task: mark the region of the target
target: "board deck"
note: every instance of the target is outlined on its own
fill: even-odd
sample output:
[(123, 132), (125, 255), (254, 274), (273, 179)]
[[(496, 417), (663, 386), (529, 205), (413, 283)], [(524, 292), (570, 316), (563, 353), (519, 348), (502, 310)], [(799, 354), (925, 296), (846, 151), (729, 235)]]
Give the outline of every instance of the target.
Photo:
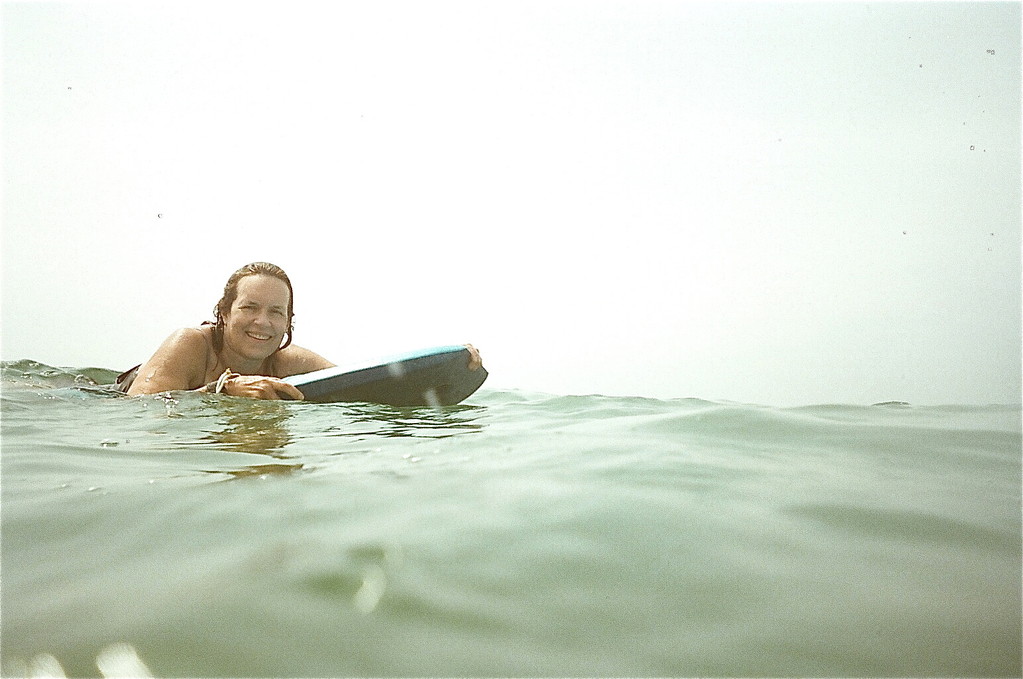
[(471, 372), (468, 368), (470, 357), (468, 349), (460, 345), (430, 348), (344, 366), (339, 366), (288, 377), (283, 380), (298, 388), (309, 402), (369, 402), (400, 406), (439, 406), (456, 404), (467, 398), (477, 390), (489, 375), (483, 366)]

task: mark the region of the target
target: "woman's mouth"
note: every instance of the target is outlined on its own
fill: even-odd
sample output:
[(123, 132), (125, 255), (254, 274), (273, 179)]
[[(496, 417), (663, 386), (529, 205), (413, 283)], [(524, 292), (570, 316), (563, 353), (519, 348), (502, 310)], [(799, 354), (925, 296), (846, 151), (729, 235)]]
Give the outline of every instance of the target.
[(269, 340), (273, 336), (269, 335), (260, 333), (246, 332), (246, 335), (253, 339), (260, 341), (265, 341)]

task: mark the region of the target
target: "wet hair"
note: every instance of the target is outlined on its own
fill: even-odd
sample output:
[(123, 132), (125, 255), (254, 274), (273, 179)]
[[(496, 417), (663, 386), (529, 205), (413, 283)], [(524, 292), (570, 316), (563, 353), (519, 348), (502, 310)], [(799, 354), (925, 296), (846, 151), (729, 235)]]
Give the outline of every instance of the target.
[(291, 344), (294, 330), (293, 325), (293, 290), (291, 282), (284, 270), (273, 264), (266, 262), (254, 262), (241, 267), (232, 274), (225, 285), (223, 295), (214, 308), (213, 339), (214, 349), (218, 354), (223, 349), (225, 326), (225, 317), (229, 312), (238, 294), (238, 285), (242, 278), (254, 275), (263, 275), (276, 278), (286, 284), (289, 294), (287, 313), (288, 327), (285, 341), (275, 352), (285, 348)]

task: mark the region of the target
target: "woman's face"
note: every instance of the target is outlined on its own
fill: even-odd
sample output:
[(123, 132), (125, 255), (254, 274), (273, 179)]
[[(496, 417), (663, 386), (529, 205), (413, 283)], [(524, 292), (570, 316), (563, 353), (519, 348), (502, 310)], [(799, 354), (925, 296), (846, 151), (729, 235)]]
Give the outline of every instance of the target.
[(231, 350), (247, 359), (265, 359), (279, 348), (290, 324), (288, 316), (289, 292), (287, 285), (275, 277), (263, 275), (249, 275), (238, 281), (237, 295), (225, 319), (224, 343)]

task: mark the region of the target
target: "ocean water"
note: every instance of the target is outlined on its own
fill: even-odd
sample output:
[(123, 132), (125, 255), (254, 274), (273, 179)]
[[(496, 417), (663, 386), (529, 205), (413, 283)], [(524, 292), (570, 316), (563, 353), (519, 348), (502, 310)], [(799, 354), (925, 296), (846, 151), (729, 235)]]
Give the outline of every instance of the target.
[(559, 395), (482, 389), (464, 404), (441, 409), (258, 401), (188, 393), (128, 398), (91, 386), (113, 380), (113, 371), (60, 369), (22, 360), (3, 364), (0, 532), (0, 657), (4, 675), (112, 676), (125, 667), (154, 676), (1021, 676), (1021, 412), (1019, 406), (821, 405), (793, 408), (706, 401)]

